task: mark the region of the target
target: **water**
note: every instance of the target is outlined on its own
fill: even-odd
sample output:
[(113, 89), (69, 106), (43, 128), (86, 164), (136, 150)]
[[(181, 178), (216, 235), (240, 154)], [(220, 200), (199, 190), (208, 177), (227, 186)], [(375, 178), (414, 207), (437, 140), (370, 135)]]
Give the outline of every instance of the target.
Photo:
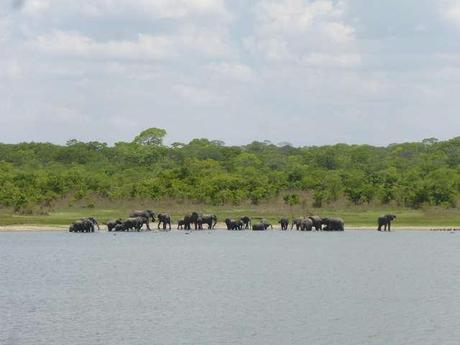
[(168, 233), (109, 233), (79, 234), (44, 232), (40, 233), (0, 233), (0, 344), (11, 345), (95, 344), (125, 345), (150, 344), (264, 344), (390, 345), (459, 344), (460, 333), (460, 233), (408, 232), (379, 233), (375, 232), (314, 233), (286, 232), (229, 232), (225, 231), (184, 233), (175, 231)]

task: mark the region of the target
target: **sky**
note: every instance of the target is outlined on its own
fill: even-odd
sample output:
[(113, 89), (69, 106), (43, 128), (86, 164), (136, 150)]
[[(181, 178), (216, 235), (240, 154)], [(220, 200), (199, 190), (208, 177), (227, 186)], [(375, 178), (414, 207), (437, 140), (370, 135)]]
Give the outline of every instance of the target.
[(167, 142), (187, 142), (194, 138), (218, 139), (232, 145), (246, 144), (256, 140), (269, 140), (274, 143), (288, 142), (297, 146), (342, 143), (384, 145), (433, 137), (444, 139), (460, 136), (460, 0), (106, 0), (0, 0), (0, 142), (13, 143), (28, 141), (63, 143), (70, 139), (107, 142), (130, 141), (143, 129), (157, 127), (168, 130)]

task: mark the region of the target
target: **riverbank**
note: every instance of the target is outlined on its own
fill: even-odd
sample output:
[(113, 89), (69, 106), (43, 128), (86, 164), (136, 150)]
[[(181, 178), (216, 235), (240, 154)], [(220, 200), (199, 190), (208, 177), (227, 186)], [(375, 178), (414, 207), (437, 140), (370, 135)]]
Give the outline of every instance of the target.
[[(27, 225), (21, 224), (23, 225), (14, 225), (0, 226), (0, 233), (3, 232), (68, 232), (68, 226), (44, 225), (35, 225), (31, 224)], [(454, 228), (456, 227), (432, 227), (414, 226), (410, 227), (406, 226), (392, 226), (392, 231), (437, 231), (452, 232), (450, 231), (460, 232), (460, 227)], [(351, 226), (346, 227), (346, 231), (376, 231), (375, 227), (364, 227), (349, 225)], [(216, 227), (217, 231), (226, 230), (225, 224), (219, 222)], [(280, 226), (276, 226), (272, 229), (275, 231), (281, 231)], [(184, 231), (182, 230), (177, 230), (175, 226), (173, 226), (171, 231)], [(155, 226), (151, 229), (154, 231), (159, 231)], [(107, 231), (105, 227), (101, 227), (101, 231)], [(203, 230), (207, 232), (207, 229)], [(270, 228), (268, 231), (272, 231)]]
[[(434, 208), (419, 210), (391, 208), (375, 208), (353, 207), (312, 209), (304, 210), (297, 208), (291, 209), (273, 205), (251, 205), (231, 207), (227, 206), (222, 206), (163, 204), (154, 205), (146, 204), (136, 207), (139, 209), (152, 209), (157, 212), (165, 212), (171, 215), (173, 222), (172, 229), (176, 228), (177, 220), (182, 218), (187, 213), (194, 209), (204, 213), (215, 214), (219, 221), (219, 228), (226, 228), (222, 220), (229, 218), (237, 219), (245, 215), (252, 217), (254, 224), (263, 218), (268, 220), (274, 227), (279, 228), (278, 220), (282, 217), (286, 217), (290, 219), (298, 217), (304, 214), (313, 214), (324, 216), (340, 217), (345, 220), (346, 229), (366, 229), (375, 230), (377, 226), (377, 218), (381, 215), (390, 213), (397, 215), (397, 219), (393, 223), (392, 228), (396, 230), (416, 230), (449, 229), (460, 228), (460, 209), (448, 209)], [(9, 231), (13, 230), (20, 231), (58, 231), (67, 230), (70, 223), (80, 218), (92, 216), (98, 220), (102, 229), (105, 229), (104, 222), (119, 218), (126, 218), (131, 210), (137, 206), (119, 207), (107, 207), (101, 208), (60, 208), (46, 215), (18, 215), (7, 209), (0, 209), (0, 231)], [(156, 223), (150, 227), (157, 228)]]

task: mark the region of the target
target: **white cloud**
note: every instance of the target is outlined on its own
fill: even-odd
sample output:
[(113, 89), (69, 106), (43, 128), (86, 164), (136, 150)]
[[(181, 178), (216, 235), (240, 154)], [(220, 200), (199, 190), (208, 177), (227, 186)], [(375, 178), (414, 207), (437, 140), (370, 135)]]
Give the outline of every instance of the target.
[(92, 58), (108, 58), (131, 59), (160, 59), (165, 58), (174, 54), (173, 42), (166, 37), (158, 37), (147, 35), (139, 34), (136, 40), (132, 41), (116, 41), (98, 42), (88, 37), (76, 32), (69, 32), (57, 31), (52, 34), (39, 36), (34, 41), (30, 42), (30, 45), (37, 48), (42, 51), (47, 53), (66, 56)]
[(324, 31), (325, 35), (333, 41), (339, 43), (346, 43), (351, 41), (354, 37), (354, 30), (351, 26), (338, 22), (333, 22), (329, 23), (325, 23), (322, 27), (323, 31)]
[(23, 6), (24, 13), (31, 15), (48, 15), (51, 13), (62, 13), (67, 11), (81, 15), (98, 17), (105, 16), (110, 16), (131, 13), (143, 14), (152, 18), (182, 18), (190, 16), (215, 15), (228, 15), (224, 0), (135, 0), (94, 0), (90, 1), (80, 0), (26, 0)]
[(232, 80), (244, 82), (251, 82), (257, 79), (255, 74), (253, 70), (249, 66), (242, 64), (234, 63), (222, 62), (220, 63), (212, 63), (208, 65), (208, 69), (216, 76), (225, 80)]
[(254, 15), (255, 29), (253, 34), (245, 40), (245, 46), (254, 55), (260, 55), (269, 60), (290, 61), (302, 60), (303, 56), (309, 56), (312, 52), (319, 53), (347, 53), (348, 45), (354, 41), (354, 28), (345, 21), (346, 6), (344, 1), (336, 1), (318, 0), (314, 1), (294, 0), (261, 0), (254, 6)]
[(29, 43), (29, 47), (35, 48), (43, 52), (55, 55), (82, 58), (93, 58), (143, 60), (157, 60), (171, 58), (183, 54), (192, 52), (204, 58), (224, 56), (230, 53), (230, 48), (224, 41), (223, 34), (206, 30), (199, 30), (195, 28), (189, 28), (175, 34), (157, 36), (146, 34), (138, 34), (136, 39), (120, 41), (113, 40), (105, 41), (97, 41), (80, 33), (76, 32), (55, 31), (51, 34), (39, 36)]
[(304, 65), (315, 67), (354, 67), (360, 65), (362, 60), (361, 56), (358, 54), (343, 54), (331, 55), (318, 53), (314, 53), (304, 57), (302, 61)]
[(445, 18), (454, 22), (460, 24), (460, 1), (456, 0), (445, 0), (441, 2), (441, 12)]
[(205, 106), (214, 105), (220, 103), (225, 100), (225, 96), (217, 90), (213, 90), (197, 86), (191, 85), (179, 84), (173, 86), (172, 91), (177, 95), (184, 101), (193, 105), (201, 106)]

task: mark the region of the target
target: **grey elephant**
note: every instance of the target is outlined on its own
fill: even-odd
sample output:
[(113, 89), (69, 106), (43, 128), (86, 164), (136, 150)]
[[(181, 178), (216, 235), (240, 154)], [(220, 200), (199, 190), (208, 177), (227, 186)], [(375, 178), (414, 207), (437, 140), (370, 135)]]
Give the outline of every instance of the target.
[(217, 219), (216, 215), (211, 214), (209, 215), (203, 215), (196, 212), (192, 212), (191, 218), (192, 222), (195, 226), (195, 229), (199, 229), (202, 230), (203, 228), (203, 224), (207, 224), (208, 225), (208, 229), (214, 229), (217, 223)]
[(289, 219), (285, 218), (281, 218), (279, 222), (279, 223), (281, 226), (281, 230), (288, 230), (289, 223)]
[(116, 224), (114, 228), (113, 227), (113, 231), (118, 232), (125, 231), (129, 231), (129, 228), (128, 230), (123, 222), (119, 224)]
[(325, 231), (344, 231), (344, 221), (340, 218), (331, 218), (327, 217), (329, 218), (323, 218), (322, 221), (322, 225), (326, 226), (322, 229)]
[(185, 225), (185, 220), (181, 219), (183, 220), (179, 220), (177, 225), (177, 229), (180, 230), (184, 229)]
[(391, 222), (397, 218), (396, 215), (390, 214), (386, 215), (385, 215), (378, 218), (378, 231), (382, 231), (382, 226), (384, 229), (383, 231), (391, 231)]
[(302, 224), (302, 220), (304, 219), (300, 218), (295, 218), (297, 219), (293, 219), (291, 225), (291, 231), (294, 227), (295, 226), (297, 231), (300, 230), (301, 230)]
[(251, 218), (247, 216), (244, 216), (239, 219), (243, 222), (244, 226), (244, 229), (250, 229), (251, 227)]
[(256, 231), (264, 231), (268, 229), (269, 228), (273, 229), (273, 228), (272, 224), (267, 221), (266, 219), (262, 219), (260, 223), (258, 224), (254, 224), (252, 225), (252, 229)]
[(155, 218), (156, 214), (154, 211), (150, 210), (143, 210), (145, 211), (138, 210), (134, 210), (136, 211), (132, 211), (129, 215), (130, 218), (142, 217), (147, 218), (147, 229), (150, 230), (149, 221), (154, 222), (155, 222)]
[(96, 225), (99, 231), (100, 229), (99, 225), (97, 221), (94, 217), (90, 217), (88, 218), (83, 218), (72, 223), (69, 228), (69, 232), (93, 232), (95, 231), (95, 227)]
[(312, 231), (313, 225), (313, 221), (309, 218), (303, 218), (301, 222), (301, 231)]
[(242, 220), (235, 220), (228, 218), (226, 218), (225, 221), (226, 227), (227, 225), (227, 230), (242, 230), (243, 226), (244, 225)]
[(319, 216), (309, 216), (308, 218), (312, 220), (313, 224), (313, 226), (316, 230), (317, 231), (321, 231), (322, 229), (322, 218)]
[(108, 221), (106, 225), (107, 225), (107, 228), (109, 232), (110, 232), (115, 229), (116, 225), (120, 224), (122, 223), (122, 219), (118, 219), (116, 220)]
[(149, 219), (145, 217), (130, 217), (132, 218), (125, 219), (122, 223), (126, 231), (135, 230), (139, 232), (143, 227), (145, 224), (148, 231), (149, 229), (150, 231), (149, 223)]
[(169, 230), (171, 230), (171, 216), (170, 218), (169, 214), (158, 214), (158, 229), (160, 229), (160, 226), (163, 225), (163, 230), (166, 230), (167, 226), (169, 226)]

